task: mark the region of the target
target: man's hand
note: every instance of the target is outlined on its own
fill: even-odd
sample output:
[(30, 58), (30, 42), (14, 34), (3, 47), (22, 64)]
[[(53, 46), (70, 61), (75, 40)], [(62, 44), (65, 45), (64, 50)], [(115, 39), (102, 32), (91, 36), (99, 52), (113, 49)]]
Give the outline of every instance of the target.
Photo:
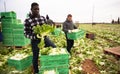
[(68, 30), (68, 33), (71, 33), (72, 31), (73, 30)]

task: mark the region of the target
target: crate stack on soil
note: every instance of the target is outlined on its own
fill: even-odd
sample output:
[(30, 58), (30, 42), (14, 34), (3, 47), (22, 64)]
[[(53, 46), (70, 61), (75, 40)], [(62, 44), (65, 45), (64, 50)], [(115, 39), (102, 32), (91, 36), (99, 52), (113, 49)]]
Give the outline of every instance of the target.
[(13, 40), (13, 30), (12, 32), (13, 28), (13, 26), (16, 22), (17, 23), (16, 17), (16, 13), (12, 12), (11, 13), (7, 12), (6, 13), (2, 12), (1, 14), (2, 20), (1, 19), (2, 25), (2, 30), (3, 40), (3, 44), (6, 46), (13, 46), (14, 45)]
[(54, 71), (59, 72), (54, 74), (69, 74), (69, 55), (67, 51), (66, 50), (67, 53), (66, 54), (62, 54), (50, 55), (40, 55), (40, 67), (39, 74), (44, 74), (45, 71), (56, 70)]
[[(28, 55), (27, 57), (26, 55), (21, 58), (13, 56), (8, 59), (7, 62), (8, 60), (8, 65), (14, 68), (19, 71), (23, 71), (32, 65), (32, 56)], [(21, 56), (20, 54), (19, 56)]]
[(25, 46), (29, 44), (30, 42), (30, 40), (26, 38), (25, 39), (24, 32), (24, 26), (21, 22), (20, 20), (16, 19), (16, 13), (14, 12), (1, 12), (1, 17), (3, 17), (1, 23), (2, 21), (2, 29), (3, 41), (3, 45), (6, 46)]

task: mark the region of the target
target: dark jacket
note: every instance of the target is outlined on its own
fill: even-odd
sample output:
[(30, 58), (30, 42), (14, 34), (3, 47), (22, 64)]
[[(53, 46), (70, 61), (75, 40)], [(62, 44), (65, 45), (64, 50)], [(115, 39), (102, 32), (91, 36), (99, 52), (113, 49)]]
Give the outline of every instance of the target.
[(32, 14), (29, 14), (29, 17), (25, 20), (24, 25), (24, 33), (25, 37), (26, 37), (30, 39), (37, 39), (36, 34), (34, 33), (32, 28), (34, 28), (32, 27), (38, 25), (36, 24), (42, 25), (46, 23), (46, 19), (42, 16), (36, 17), (32, 16)]
[(66, 20), (63, 24), (63, 32), (64, 30), (65, 34), (69, 32), (67, 31), (70, 30), (77, 29), (77, 28), (72, 21), (70, 21)]

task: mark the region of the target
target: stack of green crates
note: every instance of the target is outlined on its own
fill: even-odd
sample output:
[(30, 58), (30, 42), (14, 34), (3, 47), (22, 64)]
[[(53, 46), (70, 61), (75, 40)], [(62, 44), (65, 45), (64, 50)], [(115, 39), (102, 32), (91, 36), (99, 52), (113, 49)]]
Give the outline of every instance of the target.
[(2, 12), (1, 15), (1, 17), (4, 17), (1, 22), (2, 22), (2, 30), (3, 40), (3, 44), (6, 46), (13, 46), (14, 45), (13, 41), (14, 43), (13, 36), (13, 27), (15, 23), (17, 23), (16, 17), (16, 13), (14, 12)]
[(24, 25), (19, 23), (17, 24), (13, 27), (13, 36), (14, 42), (14, 46), (24, 46), (29, 44), (30, 42), (30, 40), (25, 37), (24, 34)]
[(2, 11), (1, 16), (5, 16), (4, 17), (2, 20), (2, 28), (3, 40), (3, 44), (6, 46), (24, 46), (29, 44), (30, 43), (30, 39), (25, 38), (24, 33), (24, 26), (25, 25), (21, 24), (21, 20), (17, 19), (16, 18), (16, 13), (14, 12), (3, 12)]
[(22, 71), (29, 67), (30, 65), (31, 67), (32, 61), (32, 56), (27, 56), (27, 57), (20, 60), (10, 59), (9, 57), (8, 61), (8, 65), (13, 67), (20, 71)]
[(58, 74), (69, 74), (69, 54), (68, 53), (66, 54), (52, 55), (41, 55), (40, 58), (40, 68), (39, 72), (40, 70), (39, 74), (43, 74), (41, 73), (45, 70), (47, 70), (58, 69), (56, 70), (60, 73)]

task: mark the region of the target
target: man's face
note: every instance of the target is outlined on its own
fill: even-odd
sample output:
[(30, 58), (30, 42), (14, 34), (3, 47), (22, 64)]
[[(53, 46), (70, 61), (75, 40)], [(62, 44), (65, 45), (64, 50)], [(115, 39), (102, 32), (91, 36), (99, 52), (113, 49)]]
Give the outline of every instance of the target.
[(66, 19), (68, 19), (68, 21), (72, 21), (72, 17), (70, 16)]
[(35, 6), (33, 6), (31, 10), (33, 15), (35, 15), (35, 16), (39, 15), (39, 6), (37, 5)]

